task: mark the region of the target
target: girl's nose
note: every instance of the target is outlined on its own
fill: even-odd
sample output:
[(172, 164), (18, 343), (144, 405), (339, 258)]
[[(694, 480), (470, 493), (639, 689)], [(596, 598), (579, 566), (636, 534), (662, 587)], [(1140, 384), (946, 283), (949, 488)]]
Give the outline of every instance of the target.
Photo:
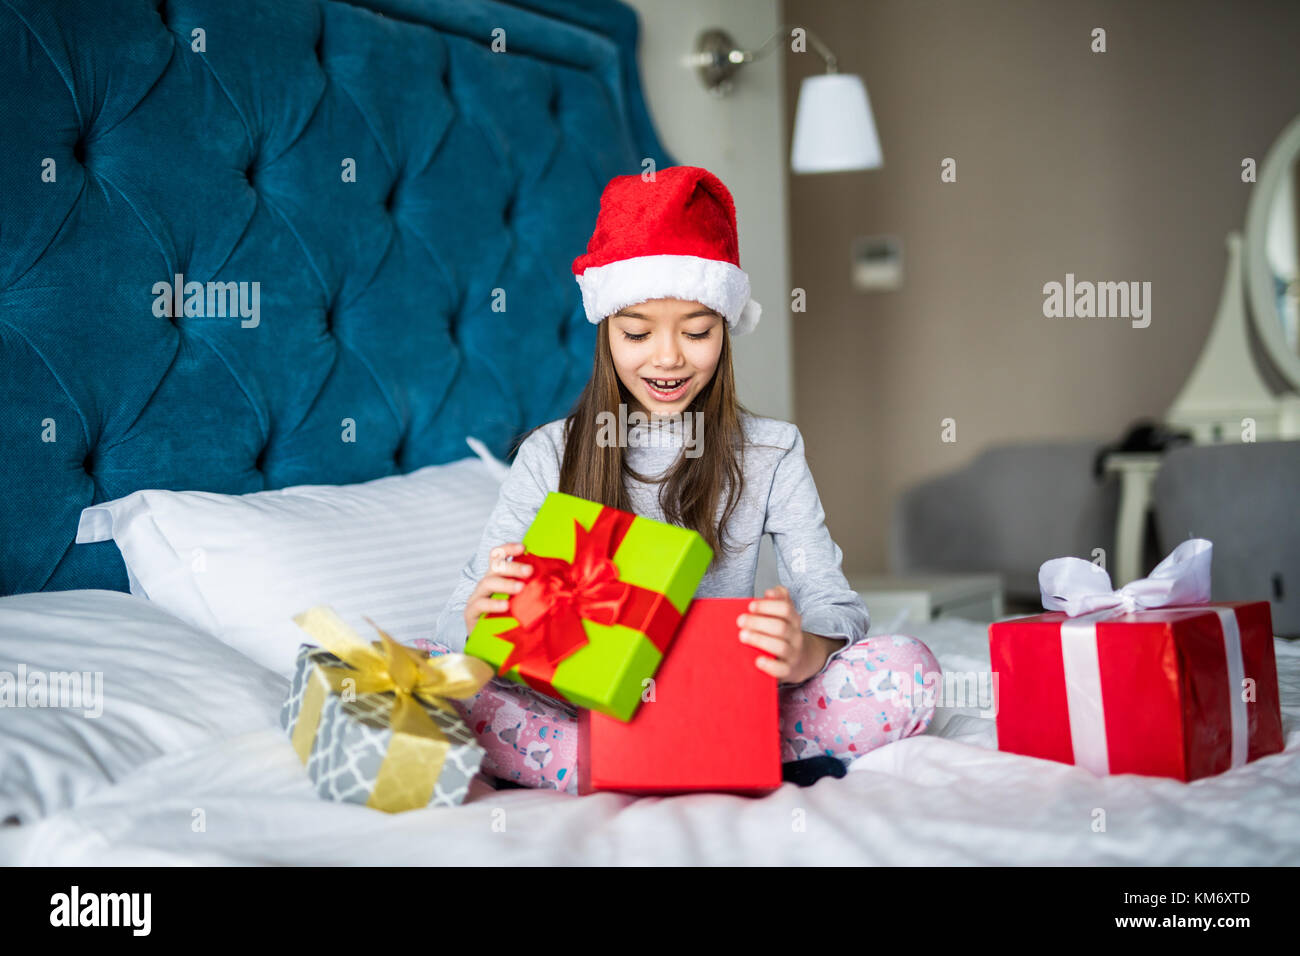
[(655, 362), (656, 366), (667, 369), (677, 368), (681, 363), (681, 352), (675, 337), (671, 335), (660, 337), (656, 350), (656, 357)]

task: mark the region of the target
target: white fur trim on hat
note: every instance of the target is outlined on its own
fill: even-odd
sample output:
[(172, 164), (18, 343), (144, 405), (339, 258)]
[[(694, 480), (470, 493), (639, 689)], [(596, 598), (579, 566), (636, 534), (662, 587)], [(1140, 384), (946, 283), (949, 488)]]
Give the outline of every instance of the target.
[(689, 255), (650, 255), (625, 259), (589, 268), (575, 278), (581, 289), (585, 314), (591, 323), (598, 324), (606, 317), (634, 304), (657, 298), (673, 298), (699, 302), (723, 315), (733, 335), (747, 334), (757, 325), (762, 307), (751, 298), (749, 278), (743, 270), (730, 262)]

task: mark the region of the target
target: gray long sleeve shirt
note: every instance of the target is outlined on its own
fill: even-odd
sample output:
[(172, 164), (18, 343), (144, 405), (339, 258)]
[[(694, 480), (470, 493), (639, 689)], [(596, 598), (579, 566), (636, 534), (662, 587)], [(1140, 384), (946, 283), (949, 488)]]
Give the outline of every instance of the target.
[[(746, 442), (743, 494), (728, 524), (728, 541), (736, 551), (715, 557), (696, 592), (697, 597), (753, 597), (761, 536), (771, 534), (781, 583), (788, 588), (806, 632), (845, 640), (827, 660), (827, 665), (849, 645), (867, 635), (870, 615), (858, 594), (850, 588), (841, 568), (842, 552), (830, 536), (814, 481), (805, 459), (803, 439), (797, 427), (789, 422), (742, 414)], [(463, 617), (465, 605), (476, 584), (488, 573), (490, 549), (507, 542), (520, 542), (548, 492), (557, 490), (564, 445), (564, 419), (557, 419), (536, 430), (521, 444), (475, 554), (466, 567), (437, 624), (436, 640), (455, 651), (462, 651), (467, 639)], [(628, 426), (625, 452), (630, 468), (647, 477), (661, 477), (682, 452), (684, 430), (679, 419)], [(658, 501), (660, 485), (627, 479), (635, 514), (661, 521), (666, 520)], [(685, 430), (687, 444), (702, 440)]]

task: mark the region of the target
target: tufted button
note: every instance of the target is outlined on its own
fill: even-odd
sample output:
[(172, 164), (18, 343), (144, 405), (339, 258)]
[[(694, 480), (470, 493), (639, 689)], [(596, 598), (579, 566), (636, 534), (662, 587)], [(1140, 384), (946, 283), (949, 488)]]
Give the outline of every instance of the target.
[(387, 211), (392, 212), (395, 205), (399, 182), (395, 179), (384, 201), (384, 206)]
[(501, 214), (503, 224), (508, 224), (511, 218), (516, 198), (512, 195), (507, 198)]
[(73, 156), (77, 163), (84, 166), (86, 161), (87, 153), (84, 137), (79, 137), (73, 145)]
[(96, 463), (94, 457), (93, 450), (89, 449), (86, 452), (82, 462), (82, 468), (88, 475), (92, 472)]
[(317, 38), (314, 47), (314, 52), (318, 63), (323, 63), (323, 31)]
[(269, 445), (261, 450), (255, 460), (254, 465), (255, 470), (262, 472), (266, 472), (267, 456)]
[(257, 170), (255, 164), (255, 160), (250, 160), (244, 170), (244, 176), (251, 186)]
[(335, 319), (334, 309), (332, 305), (328, 305), (325, 309), (323, 317), (324, 328), (327, 334), (333, 334)]

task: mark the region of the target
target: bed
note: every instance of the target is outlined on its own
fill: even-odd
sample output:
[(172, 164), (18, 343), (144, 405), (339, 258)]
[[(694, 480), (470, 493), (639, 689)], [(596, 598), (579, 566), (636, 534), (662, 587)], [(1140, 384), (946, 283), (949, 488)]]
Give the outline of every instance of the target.
[[(843, 778), (826, 777), (807, 788), (788, 783), (763, 799), (714, 794), (637, 798), (609, 793), (578, 797), (552, 791), (495, 790), (480, 780), (460, 807), (421, 809), (395, 815), (317, 798), (275, 718), (288, 682), (248, 664), (226, 662), (240, 678), (189, 716), (204, 723), (156, 755), (132, 755), (113, 782), (96, 785), (24, 825), (0, 828), (0, 862), (11, 865), (505, 865), (700, 865), (733, 864), (772, 865), (1287, 865), (1300, 858), (1300, 712), (1300, 647), (1279, 640), (1277, 650), (1287, 749), (1230, 772), (1190, 783), (1126, 774), (1099, 778), (1078, 767), (996, 751), (994, 721), (980, 706), (942, 707), (928, 733), (884, 746), (854, 760)], [(908, 628), (934, 648), (945, 672), (987, 672), (989, 657), (985, 626), (946, 618)], [(123, 617), (161, 613), (136, 597), (112, 595)], [(37, 627), (39, 604), (50, 595), (11, 598), (0, 614), (16, 614), (15, 602), (36, 605), (26, 624)], [(122, 673), (129, 650), (104, 648), (106, 672)], [(76, 592), (85, 606), (103, 611), (102, 594)], [(174, 732), (162, 713), (153, 723), (138, 716), (136, 725)], [(154, 621), (151, 641), (166, 642), (167, 623)], [(65, 629), (82, 612), (64, 607)], [(91, 641), (81, 638), (64, 642), (84, 649)], [(202, 641), (177, 629), (175, 640)], [(186, 666), (213, 666), (209, 656)]]
[[(944, 706), (928, 732), (859, 757), (843, 776), (753, 799), (719, 794), (650, 798), (497, 789), (480, 776), (461, 806), (393, 814), (318, 799), (279, 724), (292, 605), (327, 599), (355, 622), (385, 590), (421, 591), (383, 620), (401, 640), (420, 635), (474, 543), (515, 437), (565, 413), (587, 375), (594, 336), (566, 267), (582, 249), (608, 178), (677, 162), (659, 145), (637, 83), (635, 15), (622, 3), (569, 0), (277, 0), (5, 0), (0, 6), (0, 405), (0, 674), (29, 689), (33, 675), (80, 674), (76, 706), (49, 706), (44, 690), (0, 714), (0, 863), (14, 865), (203, 864), (708, 864), (1287, 863), (1300, 852), (1300, 649), (1278, 641), (1286, 751), (1196, 784), (1130, 776), (1099, 779), (1073, 767), (996, 751), (993, 720), (977, 707)], [(946, 671), (988, 672), (986, 627), (942, 620), (909, 629), (932, 646)], [(333, 539), (305, 538), (304, 527), (329, 526)], [(399, 566), (428, 586), (393, 581)]]

